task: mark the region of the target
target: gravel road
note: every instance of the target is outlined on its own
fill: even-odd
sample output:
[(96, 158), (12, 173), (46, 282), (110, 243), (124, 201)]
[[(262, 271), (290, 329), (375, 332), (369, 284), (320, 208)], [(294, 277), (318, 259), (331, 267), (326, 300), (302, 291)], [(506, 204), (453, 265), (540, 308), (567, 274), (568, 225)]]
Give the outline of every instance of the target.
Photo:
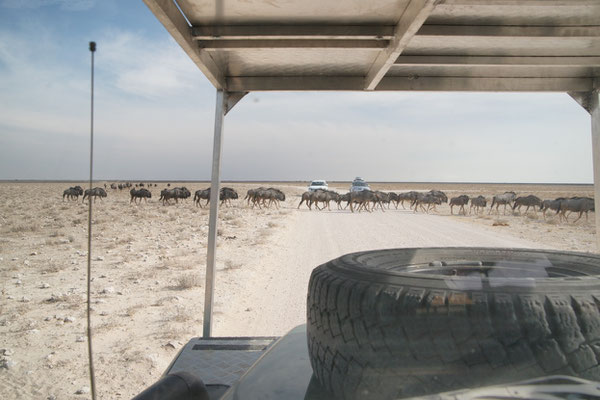
[(273, 335), (282, 335), (295, 326), (304, 323), (307, 286), (311, 271), (317, 266), (329, 260), (351, 252), (386, 248), (452, 246), (541, 248), (538, 244), (496, 232), (489, 228), (462, 222), (453, 217), (434, 215), (416, 214), (411, 211), (391, 210), (384, 212), (365, 213), (329, 212), (324, 213), (305, 210), (292, 213), (285, 228), (279, 230), (269, 251), (249, 257), (236, 277), (235, 290), (227, 290), (228, 282), (221, 282), (220, 300), (217, 295), (218, 311), (215, 320), (215, 334), (224, 336)]

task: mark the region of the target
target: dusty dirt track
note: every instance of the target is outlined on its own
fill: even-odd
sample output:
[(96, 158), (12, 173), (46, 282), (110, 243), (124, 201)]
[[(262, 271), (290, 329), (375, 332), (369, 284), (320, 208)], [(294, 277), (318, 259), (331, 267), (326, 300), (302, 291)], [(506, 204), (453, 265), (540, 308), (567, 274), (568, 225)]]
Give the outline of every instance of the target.
[[(260, 184), (231, 184), (241, 195), (241, 199), (220, 212), (214, 335), (280, 335), (305, 320), (306, 287), (313, 267), (348, 252), (378, 248), (436, 246), (484, 246), (546, 248), (577, 251), (595, 251), (593, 215), (574, 224), (560, 223), (553, 217), (546, 221), (539, 214), (507, 215), (451, 216), (447, 204), (430, 216), (400, 209), (356, 214), (335, 209), (319, 212), (296, 209), (303, 187), (296, 184), (274, 184), (286, 192), (287, 199), (280, 209), (251, 209), (241, 200), (247, 189)], [(194, 207), (190, 199), (177, 205), (164, 206), (157, 201), (162, 184), (158, 185), (149, 204), (131, 205), (127, 191), (109, 191), (108, 198), (95, 203), (93, 221), (93, 277), (92, 288), (95, 362), (100, 399), (130, 398), (157, 379), (184, 342), (201, 333), (208, 210)], [(62, 202), (62, 191), (75, 183), (0, 183), (0, 387), (0, 398), (70, 399), (89, 398), (85, 327), (85, 284), (87, 231), (87, 206), (80, 202)], [(536, 194), (546, 200), (560, 196), (593, 195), (590, 186), (516, 186), (518, 194)], [(436, 189), (445, 190), (449, 197), (464, 193), (490, 196), (510, 189), (502, 185), (436, 185)], [(432, 185), (373, 184), (374, 189), (399, 191), (432, 189)], [(192, 192), (208, 184), (186, 184)], [(343, 193), (348, 185), (334, 184), (334, 188)]]

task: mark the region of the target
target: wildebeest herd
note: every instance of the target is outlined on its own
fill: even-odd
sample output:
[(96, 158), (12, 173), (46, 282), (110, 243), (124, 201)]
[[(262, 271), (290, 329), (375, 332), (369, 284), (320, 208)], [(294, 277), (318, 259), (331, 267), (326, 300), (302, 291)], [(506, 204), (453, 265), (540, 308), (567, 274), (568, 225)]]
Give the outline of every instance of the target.
[[(448, 199), (444, 192), (437, 190), (422, 192), (412, 191), (400, 193), (365, 190), (343, 194), (328, 190), (304, 191), (297, 207), (299, 209), (303, 204), (310, 209), (322, 210), (326, 208), (330, 211), (332, 201), (339, 210), (350, 208), (350, 212), (373, 211), (378, 209), (384, 211), (394, 205), (397, 210), (399, 206), (406, 210), (406, 203), (415, 213), (421, 211), (426, 213), (437, 211), (436, 206), (446, 203), (450, 206), (451, 214), (454, 214), (454, 207), (458, 208), (457, 214), (466, 214), (469, 205), (468, 213), (481, 214), (487, 208), (488, 200), (483, 195), (475, 196), (462, 195)], [(499, 208), (503, 205), (503, 214), (506, 214), (506, 208), (510, 207), (512, 213), (521, 213), (523, 209), (525, 214), (532, 210), (536, 213), (541, 211), (545, 220), (549, 210), (559, 216), (559, 221), (569, 221), (568, 216), (572, 213), (577, 213), (578, 217), (572, 222), (578, 221), (585, 214), (587, 221), (589, 211), (594, 211), (594, 199), (587, 197), (562, 197), (551, 200), (543, 200), (534, 195), (518, 196), (513, 190), (492, 197), (488, 214), (500, 212)], [(280, 189), (260, 187), (248, 190), (244, 199), (250, 207), (267, 208), (274, 206), (279, 209), (280, 202), (285, 201), (286, 196)], [(114, 190), (130, 189), (130, 203), (146, 202), (153, 197), (150, 190), (145, 188), (154, 185), (141, 183), (134, 185), (130, 183), (113, 184), (109, 187)], [(83, 194), (83, 200), (108, 197), (106, 190), (100, 187), (84, 190), (80, 185), (66, 189), (63, 193), (63, 200), (76, 200)], [(163, 188), (159, 200), (165, 205), (192, 197), (191, 192), (185, 187)], [(231, 187), (221, 187), (219, 197), (221, 205), (232, 205), (231, 201), (238, 199), (238, 193)], [(210, 187), (195, 191), (193, 200), (195, 205), (202, 208), (210, 203)]]
[[(466, 206), (470, 204), (469, 213), (483, 213), (488, 203), (487, 199), (481, 195), (474, 197), (462, 195), (448, 199), (444, 192), (436, 190), (425, 192), (412, 191), (400, 193), (365, 190), (358, 192), (350, 192), (343, 195), (331, 190), (304, 191), (297, 208), (300, 208), (304, 203), (311, 211), (313, 206), (318, 210), (330, 209), (330, 203), (335, 202), (339, 209), (345, 209), (349, 207), (352, 212), (365, 210), (371, 212), (379, 208), (383, 211), (394, 203), (396, 210), (400, 204), (405, 209), (405, 201), (414, 212), (422, 211), (428, 213), (436, 210), (436, 205), (448, 202), (452, 215), (456, 205), (458, 212), (467, 215)], [(527, 214), (531, 208), (535, 212), (542, 211), (544, 219), (548, 210), (553, 210), (559, 215), (559, 219), (568, 222), (568, 214), (573, 213), (579, 213), (578, 217), (573, 222), (578, 221), (585, 213), (587, 221), (589, 211), (594, 211), (594, 198), (584, 197), (559, 198), (552, 200), (542, 200), (535, 195), (519, 196), (513, 191), (493, 196), (488, 214), (494, 211), (499, 215), (499, 206), (504, 205), (503, 213), (506, 214), (506, 206), (510, 207), (513, 213), (522, 211), (522, 207), (526, 207), (524, 213)]]

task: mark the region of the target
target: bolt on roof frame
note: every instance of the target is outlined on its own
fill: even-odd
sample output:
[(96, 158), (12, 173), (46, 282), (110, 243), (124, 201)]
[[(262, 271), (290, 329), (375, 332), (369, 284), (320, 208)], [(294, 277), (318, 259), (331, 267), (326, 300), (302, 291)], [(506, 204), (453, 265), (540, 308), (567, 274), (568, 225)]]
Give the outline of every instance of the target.
[[(253, 2), (214, 0), (143, 0), (149, 8), (217, 90), (212, 173), (204, 319), (204, 337), (210, 337), (211, 333), (222, 134), (225, 114), (249, 91), (375, 91), (417, 91), (566, 92), (591, 114), (595, 200), (596, 209), (600, 209), (600, 0), (370, 0), (366, 3), (347, 0), (321, 0)], [(596, 228), (600, 232), (600, 213), (596, 213)], [(597, 246), (600, 251), (600, 235), (596, 234)]]

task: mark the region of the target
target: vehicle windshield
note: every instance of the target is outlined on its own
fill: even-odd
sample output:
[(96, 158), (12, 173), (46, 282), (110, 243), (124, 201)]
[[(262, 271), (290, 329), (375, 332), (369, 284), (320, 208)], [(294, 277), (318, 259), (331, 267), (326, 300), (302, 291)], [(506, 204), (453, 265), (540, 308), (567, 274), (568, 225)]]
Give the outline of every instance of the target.
[(325, 182), (321, 181), (313, 181), (311, 184), (311, 186), (325, 186), (326, 184)]
[(365, 187), (369, 185), (365, 182), (359, 181), (355, 181), (354, 183), (353, 181), (353, 186), (360, 187)]

